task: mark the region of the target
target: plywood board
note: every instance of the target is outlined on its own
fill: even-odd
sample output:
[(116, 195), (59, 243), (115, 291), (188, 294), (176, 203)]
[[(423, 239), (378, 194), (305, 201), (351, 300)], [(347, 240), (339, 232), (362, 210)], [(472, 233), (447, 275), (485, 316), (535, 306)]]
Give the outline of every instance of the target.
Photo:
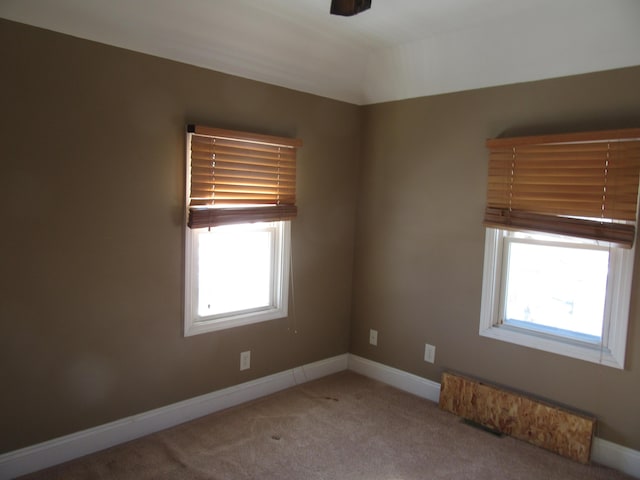
[(591, 446), (596, 423), (596, 419), (564, 408), (470, 378), (455, 374), (444, 372), (442, 378), (441, 389), (439, 402), (440, 408), (472, 421), (490, 429), (515, 437), (582, 463), (588, 463), (590, 459)]

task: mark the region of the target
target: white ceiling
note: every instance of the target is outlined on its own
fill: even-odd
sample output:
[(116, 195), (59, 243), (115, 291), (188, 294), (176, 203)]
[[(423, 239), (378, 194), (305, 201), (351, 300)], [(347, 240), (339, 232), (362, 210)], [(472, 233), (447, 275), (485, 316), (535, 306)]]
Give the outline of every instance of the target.
[(360, 105), (610, 69), (640, 64), (640, 0), (372, 0), (372, 8), (354, 17), (333, 16), (329, 14), (330, 0), (0, 0), (0, 17), (120, 47)]

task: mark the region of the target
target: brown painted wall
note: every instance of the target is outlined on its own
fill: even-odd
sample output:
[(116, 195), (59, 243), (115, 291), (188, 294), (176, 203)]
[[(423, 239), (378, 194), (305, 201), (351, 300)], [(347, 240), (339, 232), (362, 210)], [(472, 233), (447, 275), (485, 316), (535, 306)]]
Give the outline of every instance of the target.
[[(356, 246), (351, 352), (439, 382), (442, 369), (452, 369), (518, 389), (597, 414), (599, 421), (598, 436), (634, 449), (640, 449), (640, 294), (640, 266), (636, 263), (625, 371), (615, 370), (478, 336), (484, 245), (483, 210), (485, 205), (487, 156), (484, 140), (501, 135), (524, 135), (640, 126), (640, 67), (621, 70), (374, 105), (364, 108), (363, 150)], [(425, 341), (436, 345), (436, 365), (423, 362)], [(371, 327), (379, 331), (378, 347), (368, 345), (368, 332)]]
[[(9, 451), (347, 351), (349, 330), (360, 111), (354, 106), (0, 20), (1, 97), (0, 134), (0, 215), (2, 219), (0, 297), (0, 452)], [(299, 216), (292, 225), (296, 317), (187, 338), (182, 337), (185, 126), (187, 122), (299, 138), (305, 143), (299, 154)], [(239, 352), (252, 350), (252, 368), (239, 372)]]

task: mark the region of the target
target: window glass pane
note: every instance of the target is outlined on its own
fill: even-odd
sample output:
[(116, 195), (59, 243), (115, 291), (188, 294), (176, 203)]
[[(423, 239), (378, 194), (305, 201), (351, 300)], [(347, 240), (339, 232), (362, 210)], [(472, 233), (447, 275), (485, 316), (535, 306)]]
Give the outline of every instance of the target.
[(274, 228), (249, 225), (215, 227), (208, 231), (199, 232), (198, 255), (199, 259), (198, 282), (198, 316), (206, 316), (269, 307), (272, 303), (273, 250)]
[(505, 323), (547, 329), (551, 333), (570, 336), (574, 334), (584, 340), (599, 341), (601, 337), (605, 304), (609, 256), (608, 249), (584, 248), (509, 241), (508, 246), (508, 260), (505, 302)]

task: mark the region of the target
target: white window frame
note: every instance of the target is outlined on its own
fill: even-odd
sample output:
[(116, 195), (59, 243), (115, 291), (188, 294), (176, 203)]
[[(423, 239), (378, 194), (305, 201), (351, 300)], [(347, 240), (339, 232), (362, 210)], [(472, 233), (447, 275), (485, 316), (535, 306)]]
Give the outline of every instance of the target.
[(275, 228), (272, 263), (273, 271), (271, 289), (271, 304), (267, 307), (256, 309), (250, 309), (209, 316), (199, 316), (198, 311), (198, 271), (200, 267), (198, 257), (198, 231), (206, 231), (206, 228), (198, 229), (186, 228), (185, 239), (185, 294), (184, 335), (189, 336), (231, 328), (286, 317), (288, 313), (288, 302), (290, 259), (290, 221), (278, 221), (265, 224)]
[(503, 302), (502, 298), (504, 289), (502, 284), (506, 230), (486, 228), (481, 308), (479, 333), (481, 336), (599, 364), (620, 369), (624, 369), (628, 322), (634, 261), (634, 248), (629, 249), (612, 246), (610, 250), (610, 256), (604, 319), (605, 326), (601, 344), (595, 345), (559, 336), (502, 324), (500, 320)]

